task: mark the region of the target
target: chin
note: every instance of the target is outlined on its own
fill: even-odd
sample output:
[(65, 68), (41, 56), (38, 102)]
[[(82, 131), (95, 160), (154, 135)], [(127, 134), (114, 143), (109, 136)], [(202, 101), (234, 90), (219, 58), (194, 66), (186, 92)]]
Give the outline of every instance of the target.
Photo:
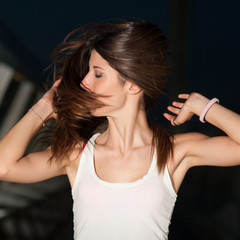
[(96, 109), (91, 111), (90, 110), (90, 114), (94, 117), (106, 117), (106, 113), (105, 113), (101, 110), (100, 109)]
[(94, 117), (110, 117), (116, 115), (117, 111), (117, 109), (111, 106), (102, 106), (104, 107), (97, 108), (93, 110), (90, 110), (90, 114)]

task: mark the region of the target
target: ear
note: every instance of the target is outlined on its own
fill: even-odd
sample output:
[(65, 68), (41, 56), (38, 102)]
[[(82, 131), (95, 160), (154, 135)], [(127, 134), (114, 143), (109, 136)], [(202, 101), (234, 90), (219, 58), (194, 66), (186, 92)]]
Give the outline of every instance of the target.
[(142, 90), (139, 86), (133, 83), (131, 83), (129, 82), (128, 90), (129, 94), (135, 95), (141, 92)]

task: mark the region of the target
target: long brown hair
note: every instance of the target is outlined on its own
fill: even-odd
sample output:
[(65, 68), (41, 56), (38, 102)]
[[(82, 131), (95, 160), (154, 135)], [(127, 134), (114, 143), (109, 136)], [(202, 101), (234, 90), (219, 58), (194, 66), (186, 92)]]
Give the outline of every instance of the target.
[[(167, 40), (162, 31), (154, 24), (144, 21), (136, 21), (134, 22), (110, 23), (104, 23), (92, 25), (87, 25), (79, 28), (70, 33), (61, 44), (57, 47), (53, 53), (54, 79), (62, 78), (53, 101), (53, 105), (58, 116), (56, 129), (53, 137), (52, 146), (53, 157), (60, 161), (64, 157), (69, 156), (72, 151), (78, 143), (89, 140), (92, 135), (97, 132), (103, 132), (107, 125), (107, 119), (104, 117), (92, 117), (89, 110), (101, 107), (102, 103), (97, 101), (95, 93), (86, 91), (79, 86), (81, 82), (88, 71), (89, 58), (92, 50), (95, 49), (120, 75), (124, 81), (130, 81), (138, 85), (143, 91), (143, 101), (146, 113), (162, 93), (169, 72), (168, 55), (168, 47)], [(152, 145), (157, 147), (158, 168), (160, 173), (164, 167), (170, 154), (172, 154), (172, 136), (163, 128), (157, 125), (149, 124), (154, 134)]]

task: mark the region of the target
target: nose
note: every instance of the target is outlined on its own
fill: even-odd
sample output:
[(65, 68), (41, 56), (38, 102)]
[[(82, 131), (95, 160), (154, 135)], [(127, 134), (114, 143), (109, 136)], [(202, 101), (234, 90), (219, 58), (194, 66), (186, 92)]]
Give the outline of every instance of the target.
[(81, 87), (87, 91), (90, 91), (90, 81), (89, 74), (87, 74), (84, 78), (80, 84)]

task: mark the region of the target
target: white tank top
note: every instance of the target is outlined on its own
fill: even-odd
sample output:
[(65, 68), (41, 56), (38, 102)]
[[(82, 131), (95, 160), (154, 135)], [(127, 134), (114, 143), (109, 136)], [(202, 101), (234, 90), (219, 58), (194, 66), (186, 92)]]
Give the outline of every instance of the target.
[(131, 183), (112, 183), (101, 180), (97, 175), (95, 171), (93, 154), (94, 152), (94, 145), (96, 137), (101, 134), (95, 134), (88, 142), (82, 153), (74, 185), (72, 189), (74, 222), (74, 240), (162, 240), (168, 238), (168, 230), (172, 213), (177, 196), (173, 188), (168, 171), (166, 167), (162, 174), (158, 175), (156, 150), (155, 148), (151, 165), (148, 172), (143, 178)]

